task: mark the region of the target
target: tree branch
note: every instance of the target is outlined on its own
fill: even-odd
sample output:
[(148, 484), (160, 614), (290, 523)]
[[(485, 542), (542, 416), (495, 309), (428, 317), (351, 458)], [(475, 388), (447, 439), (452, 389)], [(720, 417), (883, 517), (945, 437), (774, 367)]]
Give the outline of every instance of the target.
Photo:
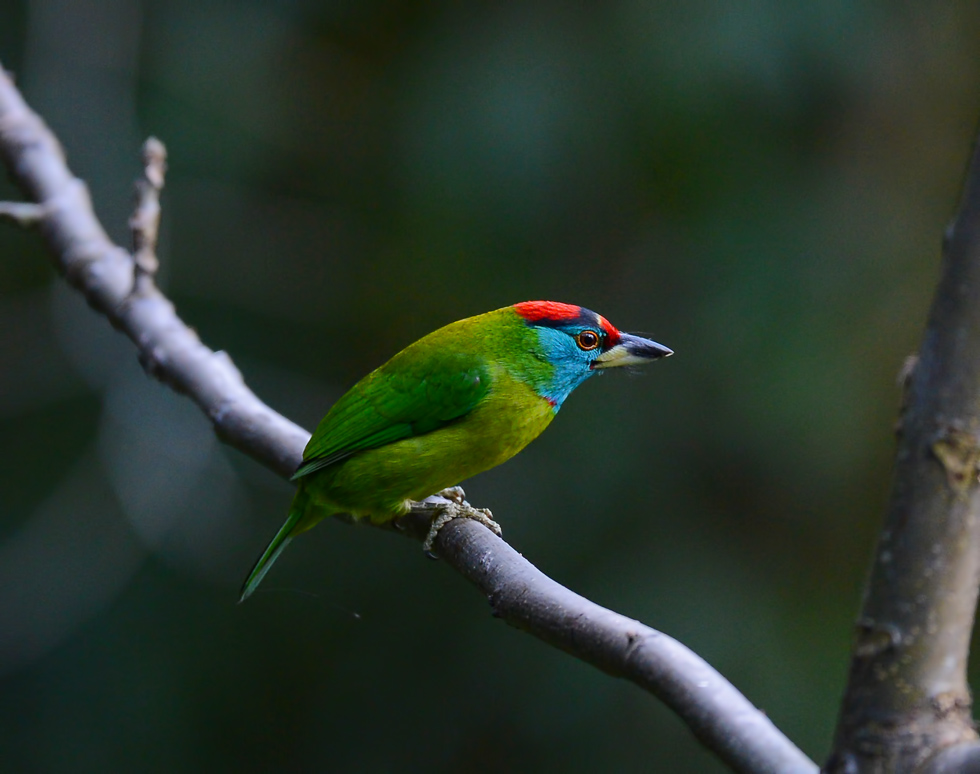
[(826, 767), (831, 772), (912, 771), (938, 749), (978, 739), (970, 717), (971, 702), (966, 670), (980, 575), (980, 322), (980, 154), (975, 146), (959, 210), (945, 238), (942, 275), (929, 317), (920, 355), (908, 376), (908, 390), (899, 428), (899, 440), (891, 496), (855, 637), (849, 680), (840, 715), (834, 752)]
[[(177, 316), (173, 306), (154, 285), (156, 226), (164, 160), (162, 145), (151, 140), (145, 148), (146, 176), (139, 184), (137, 212), (132, 219), (136, 257), (111, 242), (94, 215), (85, 185), (69, 173), (59, 142), (28, 106), (0, 67), (0, 153), (14, 180), (39, 207), (41, 232), (60, 270), (99, 312), (133, 341), (146, 372), (193, 399), (211, 420), (220, 438), (286, 478), (298, 467), (309, 433), (271, 410), (250, 391), (226, 353), (210, 351)], [(455, 520), (440, 531), (435, 548), (446, 561), (488, 596), (496, 616), (613, 675), (624, 677), (661, 698), (686, 721), (696, 736), (737, 772), (813, 773), (817, 767), (782, 734), (769, 719), (704, 661), (674, 639), (592, 603), (552, 581), (491, 532), (469, 520)], [(424, 534), (431, 509), (423, 504), (395, 526), (415, 536)]]
[(974, 743), (967, 742), (944, 749), (917, 770), (917, 774), (980, 774), (980, 743)]

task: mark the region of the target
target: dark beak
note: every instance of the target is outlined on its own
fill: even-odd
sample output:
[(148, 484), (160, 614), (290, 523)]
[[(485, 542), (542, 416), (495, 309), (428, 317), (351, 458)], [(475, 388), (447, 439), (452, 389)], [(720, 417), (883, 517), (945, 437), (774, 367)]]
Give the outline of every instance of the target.
[(658, 343), (648, 339), (625, 333), (621, 333), (619, 342), (593, 361), (593, 368), (597, 369), (641, 364), (672, 355), (673, 351)]

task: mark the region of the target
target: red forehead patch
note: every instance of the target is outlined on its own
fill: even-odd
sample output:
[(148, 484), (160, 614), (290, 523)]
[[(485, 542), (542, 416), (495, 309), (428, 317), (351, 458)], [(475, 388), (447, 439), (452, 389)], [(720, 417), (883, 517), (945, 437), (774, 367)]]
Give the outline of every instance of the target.
[(583, 310), (581, 306), (549, 301), (526, 301), (514, 305), (515, 310), (526, 320), (533, 323), (542, 320), (561, 321), (565, 320), (572, 321), (580, 318)]
[(596, 326), (601, 328), (606, 335), (605, 347), (615, 346), (620, 340), (620, 332), (602, 316), (595, 313), (581, 306), (549, 301), (528, 301), (515, 304), (514, 309), (528, 322), (534, 324), (570, 324), (579, 323), (585, 326)]

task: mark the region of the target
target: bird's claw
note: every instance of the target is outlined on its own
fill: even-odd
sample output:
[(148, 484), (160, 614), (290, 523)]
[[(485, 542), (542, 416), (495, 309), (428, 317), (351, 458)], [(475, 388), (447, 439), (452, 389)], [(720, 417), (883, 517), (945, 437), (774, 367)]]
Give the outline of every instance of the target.
[(461, 486), (456, 485), (437, 492), (435, 496), (443, 498), (462, 505), (465, 501), (465, 492)]
[(493, 520), (491, 510), (484, 508), (475, 508), (465, 501), (465, 494), (459, 486), (438, 492), (439, 496), (449, 501), (439, 505), (437, 514), (431, 524), (430, 529), (423, 544), (423, 551), (431, 558), (437, 558), (433, 550), (435, 540), (440, 530), (451, 521), (458, 518), (468, 518), (484, 525), (498, 536), (502, 536), (502, 530), (499, 524)]

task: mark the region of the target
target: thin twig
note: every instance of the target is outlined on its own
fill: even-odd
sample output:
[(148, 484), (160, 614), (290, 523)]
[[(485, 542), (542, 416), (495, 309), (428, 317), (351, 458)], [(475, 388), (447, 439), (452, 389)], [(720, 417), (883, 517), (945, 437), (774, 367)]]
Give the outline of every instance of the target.
[(143, 145), (144, 176), (136, 182), (137, 205), (129, 223), (133, 237), (133, 251), (136, 292), (145, 292), (152, 281), (159, 267), (159, 262), (156, 253), (160, 216), (160, 194), (164, 185), (166, 166), (166, 149), (163, 143), (155, 137), (149, 137)]
[(46, 215), (46, 211), (44, 207), (35, 203), (27, 202), (0, 202), (0, 220), (8, 220), (22, 227), (28, 227), (38, 225)]
[[(194, 400), (209, 416), (221, 438), (286, 478), (296, 469), (309, 434), (270, 409), (249, 390), (226, 354), (208, 350), (177, 316), (172, 305), (154, 285), (151, 272), (143, 271), (142, 281), (134, 282), (136, 262), (130, 254), (110, 242), (96, 219), (83, 184), (69, 173), (58, 143), (42, 121), (27, 106), (0, 67), (0, 152), (13, 178), (28, 195), (52, 210), (42, 231), (59, 267), (95, 308), (132, 339), (148, 372)], [(591, 603), (547, 578), (505, 543), (474, 521), (456, 520), (441, 530), (434, 547), (443, 558), (487, 595), (497, 615), (549, 643), (608, 672), (626, 678), (658, 696), (683, 717), (698, 738), (737, 771), (749, 774), (813, 774), (817, 767), (724, 678), (683, 645), (647, 627)], [(431, 510), (422, 505), (396, 525), (415, 535), (424, 533)], [(152, 239), (141, 223), (133, 228), (152, 246)]]

